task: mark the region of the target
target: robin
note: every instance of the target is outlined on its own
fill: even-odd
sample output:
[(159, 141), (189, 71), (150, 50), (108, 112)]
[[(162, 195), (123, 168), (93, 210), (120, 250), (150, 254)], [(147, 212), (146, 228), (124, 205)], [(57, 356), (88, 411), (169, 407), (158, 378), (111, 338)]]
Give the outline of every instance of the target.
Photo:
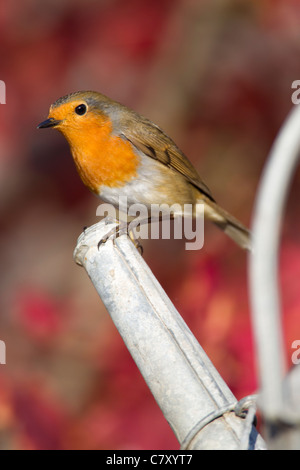
[(61, 97), (51, 105), (48, 118), (39, 124), (38, 128), (54, 128), (60, 131), (68, 141), (75, 164), (82, 181), (89, 189), (103, 200), (119, 208), (120, 198), (127, 201), (127, 207), (121, 208), (126, 211), (133, 203), (144, 204), (149, 210), (152, 204), (165, 204), (170, 207), (178, 203), (182, 208), (186, 204), (193, 208), (193, 217), (197, 217), (197, 203), (204, 203), (204, 216), (213, 222), (238, 244), (243, 248), (251, 250), (250, 234), (246, 227), (217, 204), (213, 198), (209, 189), (204, 183), (191, 163), (170, 137), (167, 136), (161, 128), (149, 120), (119, 103), (97, 92), (89, 91), (80, 91)]

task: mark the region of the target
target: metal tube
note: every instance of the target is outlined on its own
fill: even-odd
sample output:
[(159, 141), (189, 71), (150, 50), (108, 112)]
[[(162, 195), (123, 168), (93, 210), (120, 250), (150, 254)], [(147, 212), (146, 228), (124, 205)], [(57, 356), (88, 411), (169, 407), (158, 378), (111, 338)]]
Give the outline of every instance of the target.
[[(109, 240), (98, 249), (98, 242), (115, 226), (102, 221), (88, 229), (80, 236), (74, 255), (76, 262), (85, 268), (157, 402), (183, 448), (188, 449), (237, 449), (243, 432), (243, 420), (232, 412), (236, 399), (220, 376), (152, 273), (127, 236), (122, 236), (113, 242)], [(264, 448), (264, 444), (254, 427), (248, 440), (250, 448)]]
[(253, 252), (250, 258), (249, 272), (252, 307), (252, 316), (257, 353), (257, 359), (261, 393), (260, 407), (266, 419), (272, 421), (282, 418), (284, 413), (283, 379), (286, 368), (284, 357), (282, 331), (280, 298), (278, 280), (278, 252), (281, 221), (284, 214), (284, 207), (289, 187), (298, 159), (300, 144), (300, 106), (295, 106), (285, 123), (274, 144), (267, 163), (258, 192), (253, 221)]

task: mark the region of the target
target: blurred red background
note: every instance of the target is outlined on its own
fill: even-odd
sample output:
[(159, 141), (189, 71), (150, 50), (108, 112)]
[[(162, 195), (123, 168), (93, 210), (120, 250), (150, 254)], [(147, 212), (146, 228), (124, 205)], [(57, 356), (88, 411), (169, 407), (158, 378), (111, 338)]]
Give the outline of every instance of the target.
[[(300, 4), (295, 0), (144, 0), (63, 0), (57, 1), (14, 0), (0, 3), (0, 79), (6, 83), (6, 104), (0, 105), (0, 169), (1, 253), (0, 338), (7, 346), (7, 365), (0, 365), (0, 449), (178, 449), (178, 443), (146, 386), (88, 277), (73, 261), (72, 253), (82, 228), (97, 221), (95, 213), (98, 201), (83, 185), (77, 174), (66, 142), (57, 132), (36, 130), (36, 125), (47, 116), (49, 105), (59, 97), (72, 91), (88, 89), (99, 91), (133, 108), (161, 125), (192, 161), (220, 204), (246, 224), (250, 224), (254, 200), (262, 169), (275, 136), (291, 108), (292, 81), (300, 78)], [(256, 390), (257, 384), (249, 308), (246, 255), (214, 227), (206, 224), (204, 249), (198, 252), (184, 251), (184, 241), (144, 241), (144, 258), (221, 374), (238, 399)], [(299, 311), (300, 301), (299, 281), (300, 259), (298, 203), (300, 175), (296, 174), (284, 222), (281, 261), (286, 351), (290, 361), (292, 340), (300, 339)]]

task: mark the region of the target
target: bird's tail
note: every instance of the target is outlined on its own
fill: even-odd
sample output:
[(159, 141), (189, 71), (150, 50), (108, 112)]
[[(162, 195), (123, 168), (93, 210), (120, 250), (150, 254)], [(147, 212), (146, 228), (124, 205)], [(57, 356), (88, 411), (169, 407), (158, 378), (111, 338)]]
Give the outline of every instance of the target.
[(213, 222), (241, 247), (244, 249), (251, 251), (251, 234), (249, 230), (241, 223), (235, 218), (213, 201), (205, 197), (204, 216)]

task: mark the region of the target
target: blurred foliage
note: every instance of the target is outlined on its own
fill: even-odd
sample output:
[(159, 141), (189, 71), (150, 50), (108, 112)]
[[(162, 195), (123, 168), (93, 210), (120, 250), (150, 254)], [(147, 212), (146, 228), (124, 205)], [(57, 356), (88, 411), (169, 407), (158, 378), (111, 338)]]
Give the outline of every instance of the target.
[[(85, 0), (5, 1), (0, 2), (0, 79), (5, 81), (7, 89), (6, 105), (0, 105), (0, 192), (1, 231), (0, 235), (2, 270), (0, 288), (0, 337), (7, 345), (7, 365), (0, 365), (0, 448), (5, 449), (177, 449), (178, 444), (138, 371), (85, 272), (73, 263), (72, 253), (83, 226), (96, 222), (97, 199), (87, 191), (78, 177), (65, 140), (57, 132), (36, 130), (36, 125), (46, 117), (49, 105), (60, 96), (75, 90), (94, 89), (126, 104), (159, 123), (191, 159), (219, 203), (246, 223), (250, 223), (256, 189), (272, 142), (291, 107), (291, 83), (300, 77), (300, 3), (294, 0)], [(246, 255), (214, 227), (207, 225), (205, 247), (199, 252), (185, 252), (184, 241), (144, 241), (145, 259), (238, 399), (256, 389), (255, 363), (247, 292)], [(296, 174), (284, 223), (281, 268), (287, 358), (291, 357), (290, 342), (300, 338), (299, 312), (300, 300), (299, 284), (300, 260), (298, 204), (300, 184)]]

